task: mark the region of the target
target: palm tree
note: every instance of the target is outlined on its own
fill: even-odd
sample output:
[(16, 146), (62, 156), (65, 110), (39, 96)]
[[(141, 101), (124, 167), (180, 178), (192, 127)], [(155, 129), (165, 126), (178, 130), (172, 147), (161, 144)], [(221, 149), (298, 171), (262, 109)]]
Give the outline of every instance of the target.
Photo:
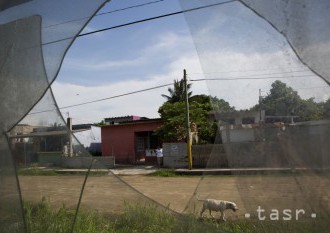
[[(185, 101), (185, 92), (184, 81), (182, 78), (180, 81), (176, 80), (174, 80), (174, 87), (172, 88), (168, 88), (168, 90), (170, 94), (168, 95), (162, 94), (162, 98), (163, 97), (167, 99), (167, 102), (173, 103), (178, 102)], [(189, 93), (189, 89), (190, 89), (192, 84), (188, 84), (187, 87), (188, 94), (188, 98), (190, 98), (192, 94), (191, 90)]]

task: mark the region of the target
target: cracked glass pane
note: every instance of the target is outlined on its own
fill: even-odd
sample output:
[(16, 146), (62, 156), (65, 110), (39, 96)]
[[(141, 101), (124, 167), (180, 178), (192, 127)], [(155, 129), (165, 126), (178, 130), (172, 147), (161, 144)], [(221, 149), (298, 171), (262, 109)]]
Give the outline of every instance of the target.
[[(214, 112), (212, 117), (218, 126), (216, 142), (208, 156), (207, 168), (222, 167), (221, 173), (231, 175), (224, 178), (205, 176), (201, 179), (194, 194), (200, 198), (209, 198), (229, 200), (238, 204), (239, 212), (228, 214), (233, 219), (247, 219), (257, 223), (257, 228), (264, 229), (270, 225), (262, 220), (297, 220), (296, 211), (301, 211), (301, 218), (310, 229), (316, 221), (320, 224), (318, 230), (324, 232), (327, 227), (330, 210), (328, 189), (330, 182), (329, 178), (330, 150), (328, 140), (330, 132), (329, 113), (329, 72), (328, 66), (329, 18), (328, 10), (330, 2), (321, 0), (316, 2), (300, 1), (209, 1), (205, 2), (180, 0), (184, 11), (198, 6), (204, 9), (185, 12), (185, 17), (189, 25), (203, 71), (202, 75), (187, 74), (191, 82), (206, 81), (211, 95), (228, 102), (236, 110), (226, 110), (223, 105), (213, 101)], [(192, 198), (185, 210), (190, 213), (197, 203), (196, 198)], [(288, 221), (289, 229), (294, 229), (295, 221)], [(276, 222), (272, 227), (279, 227), (282, 223)]]
[[(147, 185), (142, 185), (143, 176), (118, 176), (113, 168), (115, 162), (112, 156), (100, 157), (96, 148), (89, 147), (83, 142), (87, 138), (100, 142), (95, 135), (101, 131), (89, 125), (72, 125), (72, 120), (64, 108), (59, 110), (50, 86), (58, 74), (64, 55), (82, 29), (106, 1), (55, 1), (5, 1), (0, 4), (0, 106), (1, 110), (0, 119), (0, 232), (56, 231), (60, 221), (72, 231), (86, 231), (85, 223), (92, 219), (101, 223), (105, 219), (108, 230), (119, 229), (130, 232), (131, 223), (141, 231), (157, 231), (154, 224), (140, 225), (144, 222), (157, 221), (156, 226), (171, 232), (198, 232), (204, 231), (219, 232), (224, 228), (216, 221), (195, 217), (203, 214), (204, 208), (199, 200), (209, 198), (231, 201), (237, 204), (238, 212), (232, 203), (227, 206), (235, 211), (226, 213), (226, 218), (235, 223), (250, 221), (255, 229), (299, 231), (305, 228), (324, 233), (328, 228), (329, 210), (329, 142), (330, 127), (328, 49), (329, 3), (325, 0), (319, 0), (312, 3), (305, 1), (287, 1), (223, 0), (196, 1), (180, 0), (203, 70), (203, 74), (187, 74), (191, 83), (202, 81), (207, 83), (213, 109), (209, 117), (215, 130), (215, 145), (193, 145), (193, 166), (204, 165), (203, 175), (199, 180), (182, 177), (160, 182), (159, 178), (150, 178)], [(44, 221), (51, 223), (40, 230), (35, 223), (43, 217), (44, 210), (53, 217)], [(158, 193), (162, 184), (174, 190), (168, 194)], [(198, 142), (198, 125), (193, 125), (192, 138)], [(185, 184), (177, 198), (176, 181)], [(60, 220), (53, 216), (66, 216)], [(223, 217), (219, 212), (214, 217)], [(230, 224), (226, 229), (233, 230)]]
[[(62, 150), (62, 144), (66, 142), (67, 138), (72, 138), (72, 147), (79, 153), (78, 143), (70, 136), (63, 120), (59, 113), (49, 88), (51, 82), (55, 79), (63, 59), (64, 55), (76, 36), (93, 15), (102, 5), (104, 1), (48, 1), (36, 1), (2, 1), (0, 17), (0, 78), (1, 86), (0, 97), (1, 101), (0, 128), (1, 153), (0, 166), (1, 191), (0, 202), (1, 213), (0, 218), (1, 232), (20, 232), (31, 231), (31, 222), (26, 223), (24, 219), (29, 219), (35, 212), (27, 208), (29, 202), (49, 198), (53, 203), (51, 187), (53, 183), (49, 181), (49, 186), (41, 185), (36, 176), (23, 176), (27, 166), (39, 161), (44, 161), (46, 165), (58, 162), (56, 153)], [(40, 108), (41, 105), (54, 109), (47, 114), (35, 115), (28, 115), (31, 110)], [(75, 200), (69, 204), (76, 209), (80, 192), (76, 192)], [(63, 21), (68, 21), (83, 17), (82, 21), (64, 24)], [(73, 10), (77, 4), (84, 6), (78, 11)], [(65, 202), (59, 201), (55, 205), (60, 206)], [(80, 190), (85, 179), (81, 178)], [(41, 100), (40, 106), (36, 104)], [(45, 161), (45, 156), (50, 159)]]

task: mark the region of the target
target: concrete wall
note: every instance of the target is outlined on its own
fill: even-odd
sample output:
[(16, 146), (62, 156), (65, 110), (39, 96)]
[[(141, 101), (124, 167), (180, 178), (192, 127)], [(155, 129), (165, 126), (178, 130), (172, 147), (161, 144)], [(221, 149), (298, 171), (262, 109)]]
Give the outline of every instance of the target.
[(61, 166), (62, 162), (61, 160), (62, 156), (62, 152), (61, 151), (59, 152), (38, 152), (37, 155), (37, 160), (40, 165), (45, 166)]
[(288, 154), (290, 155), (289, 160), (290, 163), (297, 164), (301, 166), (306, 166), (316, 168), (330, 168), (330, 122), (311, 122), (308, 124), (298, 124), (293, 127), (289, 127), (287, 137), (287, 141), (284, 145), (286, 149)]
[(38, 163), (43, 166), (51, 166), (67, 168), (89, 168), (90, 164), (94, 159), (94, 162), (92, 168), (99, 168), (97, 169), (104, 168), (114, 168), (115, 164), (115, 158), (110, 156), (108, 157), (98, 157), (86, 156), (66, 157), (62, 156), (62, 152), (45, 152), (41, 153), (38, 153)]
[[(192, 145), (192, 150), (193, 168), (212, 167), (227, 167), (227, 161), (225, 156), (224, 147), (219, 144), (211, 144), (207, 145)], [(164, 163), (164, 167), (173, 168), (179, 168), (188, 167), (187, 147), (186, 143), (163, 143), (163, 151), (164, 157), (163, 159)]]
[(228, 167), (228, 163), (227, 159), (225, 155), (225, 151), (223, 145), (219, 144), (209, 144), (205, 145), (193, 145), (192, 147), (193, 167), (196, 168), (206, 168), (204, 167), (213, 168), (223, 168)]
[(222, 142), (225, 143), (234, 142), (232, 143), (239, 142), (251, 142), (255, 141), (255, 134), (254, 129), (250, 128), (241, 128), (239, 129), (226, 129), (221, 131)]
[[(330, 168), (330, 124), (325, 124), (303, 125), (294, 125), (284, 128), (273, 127), (256, 130), (256, 137), (260, 140), (251, 142), (241, 142), (220, 144), (208, 145), (192, 145), (193, 168), (205, 167), (210, 168), (216, 167), (221, 168), (287, 168), (293, 167), (298, 168), (308, 168), (317, 169)], [(164, 143), (163, 149), (164, 153), (164, 166), (174, 168), (183, 167), (187, 167), (187, 155), (185, 143)]]
[(163, 143), (163, 163), (164, 167), (174, 168), (178, 168), (187, 167), (188, 165), (187, 151), (187, 147), (186, 143)]
[[(284, 165), (267, 160), (267, 157), (273, 159), (271, 155), (266, 156), (265, 153), (261, 153), (261, 151), (257, 151), (257, 148), (261, 149), (266, 149), (264, 145), (262, 146), (258, 143), (233, 143), (225, 145), (219, 144), (197, 145), (192, 145), (193, 168), (226, 168), (230, 167), (235, 168), (263, 167), (267, 166), (269, 167), (274, 166), (276, 167)], [(163, 143), (164, 167), (173, 168), (188, 168), (187, 148), (186, 143)]]

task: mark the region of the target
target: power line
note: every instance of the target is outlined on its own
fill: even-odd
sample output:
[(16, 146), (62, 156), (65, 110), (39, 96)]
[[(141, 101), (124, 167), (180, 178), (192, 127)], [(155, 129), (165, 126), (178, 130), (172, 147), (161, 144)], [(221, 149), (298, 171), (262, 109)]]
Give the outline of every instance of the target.
[(198, 7), (180, 11), (175, 12), (167, 14), (157, 16), (131, 22), (124, 24), (106, 28), (97, 30), (90, 32), (84, 33), (77, 36), (79, 37), (88, 35), (105, 31), (118, 28), (121, 27), (123, 27), (131, 25), (148, 21), (157, 19), (171, 16), (188, 12), (199, 10), (203, 9), (220, 5), (226, 4), (237, 1), (238, 0), (230, 0), (228, 1), (219, 3), (211, 4), (204, 6)]
[[(289, 71), (283, 72), (271, 73), (257, 74), (253, 74), (249, 75), (239, 76), (239, 78), (246, 77), (264, 76), (270, 75), (268, 76), (275, 75), (289, 74), (294, 73), (299, 73), (308, 71), (309, 70), (304, 71), (306, 70), (297, 70), (295, 71)], [(223, 72), (219, 72), (217, 73), (221, 73)], [(210, 73), (206, 73), (204, 74), (208, 74)], [(232, 78), (236, 78), (234, 77), (236, 76), (232, 77)], [(239, 72), (241, 71), (236, 71), (238, 72)], [(235, 72), (235, 71), (231, 71), (234, 72)], [(312, 75), (311, 73), (310, 75)], [(229, 76), (228, 78), (230, 78)]]
[[(121, 97), (130, 95), (135, 94), (152, 90), (162, 88), (164, 87), (173, 85), (175, 83), (168, 83), (170, 84), (165, 84), (153, 87), (140, 90), (117, 95), (100, 99), (95, 100), (91, 101), (84, 102), (77, 104), (60, 107), (57, 109), (65, 109), (80, 106), (90, 104), (107, 100)], [(49, 109), (47, 110), (46, 110), (34, 112), (29, 113), (28, 115), (31, 115), (43, 113), (58, 110), (56, 109)]]
[(243, 76), (235, 78), (211, 78), (195, 79), (191, 79), (189, 80), (195, 82), (202, 81), (228, 81), (245, 80), (256, 80), (273, 79), (285, 79), (296, 78), (309, 77), (313, 77), (316, 75), (299, 75), (301, 76), (297, 76), (277, 77), (257, 77), (245, 78), (248, 76)]
[[(106, 31), (115, 29), (128, 26), (145, 22), (158, 19), (176, 15), (188, 12), (199, 10), (216, 6), (230, 3), (238, 1), (236, 0), (230, 0), (228, 1), (219, 3), (211, 4), (204, 6), (198, 7), (180, 11), (175, 12), (167, 14), (157, 16), (144, 19), (131, 22), (114, 26), (93, 31), (80, 34), (76, 37), (81, 37)], [(66, 37), (68, 38), (64, 38), (53, 41), (48, 42), (41, 44), (43, 45), (47, 45), (60, 42), (63, 41), (74, 38), (75, 37)]]
[[(251, 72), (268, 71), (275, 70), (279, 70), (279, 67), (275, 68), (259, 69), (237, 70), (225, 71), (212, 72), (192, 73), (189, 74), (217, 74), (230, 73), (234, 73)], [(308, 69), (304, 69), (306, 70), (287, 71), (288, 73), (293, 72), (304, 72), (311, 71)], [(280, 67), (283, 68), (287, 68), (285, 69), (294, 68), (305, 68), (303, 67)]]
[[(144, 6), (161, 2), (165, 1), (163, 0), (156, 0), (158, 1), (153, 1), (141, 4), (131, 6), (114, 10), (101, 13), (95, 15), (94, 17), (96, 17), (104, 15), (113, 13), (127, 10), (135, 8), (143, 7)], [(66, 21), (59, 23), (46, 26), (43, 28), (47, 28), (60, 25), (83, 20), (91, 18), (89, 17), (83, 17), (75, 19)]]
[(312, 89), (325, 88), (329, 88), (329, 86), (315, 86), (313, 87), (306, 87), (298, 88), (294, 88), (294, 90), (299, 90), (308, 89)]
[[(169, 84), (165, 84), (135, 91), (130, 92), (113, 96), (95, 100), (80, 103), (61, 107), (57, 108), (59, 109), (66, 109), (80, 106), (99, 102), (111, 99), (113, 99), (130, 95), (148, 91), (165, 87), (173, 85), (175, 83), (167, 83)], [(206, 81), (210, 80), (215, 81), (217, 80), (224, 81), (247, 80), (264, 79), (274, 79), (289, 78), (308, 77), (312, 75), (303, 75), (305, 76), (300, 76), (280, 77), (271, 77), (251, 78), (241, 78), (243, 77), (228, 79), (224, 78), (204, 79), (192, 79), (189, 81), (195, 82), (202, 81)], [(58, 110), (56, 109), (47, 109), (49, 110), (45, 110), (34, 112), (29, 113), (28, 115), (31, 115), (43, 113)], [(327, 88), (325, 87), (319, 86), (317, 87), (316, 87), (297, 88), (297, 90), (304, 89), (323, 88)]]

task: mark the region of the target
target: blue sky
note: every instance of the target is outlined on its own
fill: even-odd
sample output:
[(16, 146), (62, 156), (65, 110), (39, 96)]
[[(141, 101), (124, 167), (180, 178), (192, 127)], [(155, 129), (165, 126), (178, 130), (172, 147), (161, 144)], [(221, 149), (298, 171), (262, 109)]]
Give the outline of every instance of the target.
[[(73, 44), (66, 56), (57, 79), (52, 86), (57, 102), (60, 107), (103, 98), (165, 84), (170, 83), (175, 79), (182, 79), (183, 69), (187, 69), (189, 79), (210, 78), (235, 78), (243, 76), (263, 76), (286, 77), (290, 71), (292, 76), (299, 76), (281, 80), (296, 88), (304, 98), (315, 97), (320, 100), (327, 98), (329, 91), (322, 80), (316, 77), (303, 66), (297, 59), (282, 36), (239, 3), (235, 2), (206, 9), (155, 20), (78, 38)], [(149, 117), (158, 117), (157, 111), (164, 101), (160, 94), (167, 94), (167, 87), (151, 91), (73, 108), (65, 109), (62, 113), (69, 112), (77, 123), (99, 122), (106, 117), (113, 117), (127, 115), (137, 115)], [(239, 109), (251, 107), (257, 102), (259, 89), (265, 94), (269, 91), (270, 86), (274, 79), (265, 80), (221, 81), (193, 82), (193, 94), (210, 94), (226, 100)], [(182, 10), (179, 0), (165, 0), (153, 4), (95, 17), (85, 28), (85, 32), (91, 31)], [(127, 0), (123, 1), (113, 0), (104, 7), (99, 13), (105, 12), (150, 2), (150, 0), (139, 1)], [(202, 3), (199, 1), (186, 1), (182, 0), (183, 9), (188, 9)], [(203, 1), (204, 4), (224, 1)], [(303, 89), (307, 86), (316, 88)]]
[[(71, 48), (66, 58), (57, 81), (85, 85), (92, 85), (94, 86), (134, 79), (148, 78), (153, 75), (166, 71), (171, 60), (178, 55), (181, 51), (188, 51), (192, 49), (192, 43), (180, 44), (180, 50), (173, 49), (165, 53), (163, 48), (172, 44), (167, 45), (164, 43), (176, 43), (176, 37), (188, 37), (189, 31), (182, 15), (178, 15), (170, 17), (156, 20), (99, 33), (77, 39)], [(99, 16), (94, 17), (84, 32), (93, 31), (99, 29), (118, 25), (181, 10), (177, 1), (163, 1), (152, 4)], [(105, 6), (98, 14), (145, 3), (150, 2), (150, 1), (112, 1)], [(94, 76), (97, 72), (97, 80), (93, 81)]]
[[(88, 36), (77, 38), (65, 57), (61, 70), (55, 82), (52, 86), (57, 102), (60, 107), (92, 100), (99, 99), (173, 82), (173, 80), (182, 78), (184, 68), (191, 72), (201, 72), (196, 50), (183, 14), (99, 33)], [(106, 117), (112, 117), (126, 115), (138, 115), (150, 117), (159, 117), (157, 110), (165, 100), (160, 94), (167, 94), (167, 87), (156, 90), (75, 108), (65, 109), (62, 113), (69, 112), (72, 117), (82, 122), (97, 122)], [(165, 1), (132, 9), (96, 17), (87, 26), (85, 31), (90, 31), (169, 13), (182, 10), (178, 1)], [(146, 3), (151, 1), (111, 1), (100, 13), (135, 5)], [(207, 88), (204, 82), (195, 85), (193, 90), (195, 94), (207, 93)]]

